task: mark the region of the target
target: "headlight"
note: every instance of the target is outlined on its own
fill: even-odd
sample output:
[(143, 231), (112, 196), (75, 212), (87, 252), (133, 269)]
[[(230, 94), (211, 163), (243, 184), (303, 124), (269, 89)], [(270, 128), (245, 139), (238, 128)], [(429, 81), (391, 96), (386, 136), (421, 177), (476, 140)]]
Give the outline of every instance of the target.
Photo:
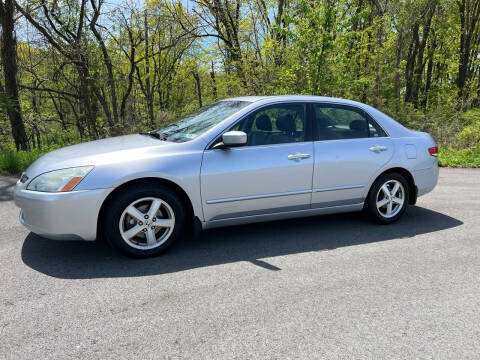
[(95, 167), (92, 166), (86, 166), (82, 167), (78, 167), (56, 170), (42, 174), (33, 179), (27, 186), (27, 190), (31, 190), (45, 192), (67, 192), (73, 190), (78, 183)]

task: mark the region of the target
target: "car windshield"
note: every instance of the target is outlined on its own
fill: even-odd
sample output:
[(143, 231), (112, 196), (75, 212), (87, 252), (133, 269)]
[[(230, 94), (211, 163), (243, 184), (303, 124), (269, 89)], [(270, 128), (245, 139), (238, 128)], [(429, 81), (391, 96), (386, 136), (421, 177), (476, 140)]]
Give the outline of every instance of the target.
[(214, 103), (210, 105), (202, 107), (196, 112), (185, 117), (172, 125), (158, 131), (158, 133), (162, 140), (177, 142), (185, 142), (193, 139), (199, 136), (231, 115), (248, 105), (251, 102), (228, 100)]

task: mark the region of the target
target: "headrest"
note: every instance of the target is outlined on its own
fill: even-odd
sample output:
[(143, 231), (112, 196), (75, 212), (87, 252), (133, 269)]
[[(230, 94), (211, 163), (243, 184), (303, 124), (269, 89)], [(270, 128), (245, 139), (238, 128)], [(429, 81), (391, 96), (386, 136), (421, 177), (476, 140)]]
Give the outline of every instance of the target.
[(332, 125), (333, 124), (331, 119), (325, 114), (321, 112), (319, 112), (316, 117), (317, 121), (317, 124), (319, 128), (325, 128)]
[(362, 120), (355, 120), (350, 122), (349, 126), (352, 131), (363, 132), (365, 132), (367, 129), (366, 125), (366, 121)]
[(292, 115), (288, 114), (287, 115), (281, 116), (276, 120), (276, 126), (278, 130), (285, 132), (295, 132), (296, 130), (296, 126), (295, 121)]
[(264, 114), (256, 118), (256, 127), (258, 130), (267, 131), (269, 132), (272, 131), (272, 124), (271, 120), (269, 116)]

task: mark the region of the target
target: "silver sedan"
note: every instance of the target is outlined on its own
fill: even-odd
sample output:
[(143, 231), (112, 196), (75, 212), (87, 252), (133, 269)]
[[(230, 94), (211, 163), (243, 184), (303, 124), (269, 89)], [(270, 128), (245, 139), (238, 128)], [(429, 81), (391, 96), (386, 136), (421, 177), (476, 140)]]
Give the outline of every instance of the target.
[(245, 97), (223, 100), (208, 106), (159, 131), (110, 138), (71, 146), (48, 153), (32, 164), (22, 175), (15, 188), (15, 202), (21, 208), (20, 221), (31, 231), (47, 238), (66, 240), (94, 240), (101, 237), (126, 254), (135, 257), (153, 256), (164, 251), (189, 228), (200, 229), (270, 220), (363, 210), (371, 219), (381, 224), (392, 223), (400, 218), (409, 204), (415, 204), (417, 197), (426, 194), (435, 187), (438, 177), (437, 146), (429, 134), (410, 130), (371, 106), (342, 99), (311, 96), (274, 96), (270, 97)]

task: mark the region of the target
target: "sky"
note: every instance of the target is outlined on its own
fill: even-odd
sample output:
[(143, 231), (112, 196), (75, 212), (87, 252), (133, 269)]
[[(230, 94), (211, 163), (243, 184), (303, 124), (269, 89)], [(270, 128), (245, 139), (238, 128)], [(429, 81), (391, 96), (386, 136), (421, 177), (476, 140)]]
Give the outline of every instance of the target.
[[(23, 18), (19, 18), (17, 25), (17, 29), (16, 31), (18, 41), (30, 41), (38, 38), (38, 35), (32, 28)], [(144, 8), (145, 0), (105, 0), (104, 4), (102, 8), (104, 13), (113, 10), (119, 6), (126, 4), (130, 7), (134, 7), (140, 10)], [(191, 9), (192, 5), (192, 0), (181, 0), (183, 4), (187, 9)]]

